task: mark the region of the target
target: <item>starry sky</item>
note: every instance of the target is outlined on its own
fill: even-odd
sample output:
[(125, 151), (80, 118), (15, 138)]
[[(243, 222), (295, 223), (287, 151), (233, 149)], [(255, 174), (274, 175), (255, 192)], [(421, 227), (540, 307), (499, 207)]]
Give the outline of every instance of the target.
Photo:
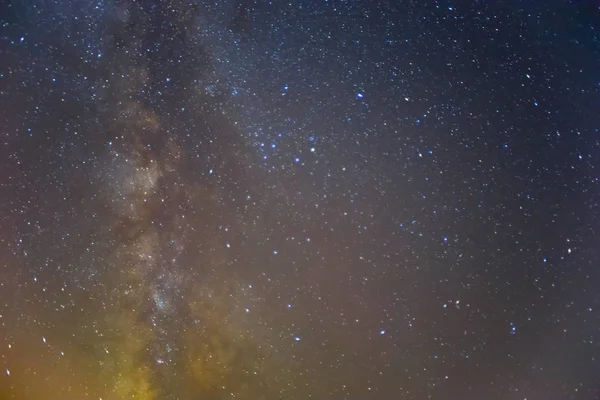
[(600, 15), (597, 3), (589, 1), (407, 1), (317, 0), (304, 1), (224, 0), (27, 0), (0, 2), (0, 399), (30, 400), (415, 399), (579, 400), (600, 398), (600, 154)]

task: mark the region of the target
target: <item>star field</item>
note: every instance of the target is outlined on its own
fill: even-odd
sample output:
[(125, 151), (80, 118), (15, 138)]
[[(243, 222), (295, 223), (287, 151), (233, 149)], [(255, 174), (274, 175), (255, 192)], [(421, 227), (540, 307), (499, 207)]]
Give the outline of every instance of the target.
[(316, 0), (312, 1), (41, 0), (0, 3), (0, 399), (36, 400), (415, 399), (583, 400), (600, 398), (600, 240), (600, 133), (596, 111), (600, 103), (600, 7), (592, 1), (501, 2)]

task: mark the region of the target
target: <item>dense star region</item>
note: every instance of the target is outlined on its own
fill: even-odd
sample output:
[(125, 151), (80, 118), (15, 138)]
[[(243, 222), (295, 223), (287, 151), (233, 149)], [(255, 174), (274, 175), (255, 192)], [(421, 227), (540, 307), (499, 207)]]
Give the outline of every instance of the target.
[(30, 400), (413, 399), (583, 400), (600, 398), (600, 120), (600, 17), (597, 3), (581, 1), (375, 1), (31, 0), (0, 2), (0, 399)]

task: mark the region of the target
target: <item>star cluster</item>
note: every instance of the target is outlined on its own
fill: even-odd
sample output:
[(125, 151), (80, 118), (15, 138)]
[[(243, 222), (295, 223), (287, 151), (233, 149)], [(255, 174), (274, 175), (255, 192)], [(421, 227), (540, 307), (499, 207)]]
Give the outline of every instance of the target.
[(183, 400), (210, 399), (599, 399), (600, 326), (599, 259), (600, 138), (596, 110), (600, 102), (600, 14), (593, 2), (378, 1), (322, 0), (317, 1), (43, 0), (0, 4), (0, 373), (0, 399), (96, 399)]

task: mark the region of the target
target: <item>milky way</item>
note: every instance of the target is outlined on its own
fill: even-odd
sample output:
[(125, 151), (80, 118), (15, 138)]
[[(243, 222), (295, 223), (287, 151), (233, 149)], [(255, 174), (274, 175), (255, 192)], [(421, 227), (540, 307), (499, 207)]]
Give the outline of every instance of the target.
[(0, 399), (192, 400), (203, 399), (600, 399), (600, 291), (599, 247), (600, 143), (596, 108), (600, 103), (600, 14), (593, 2), (562, 2), (331, 1), (36, 0), (1, 3), (0, 21)]

